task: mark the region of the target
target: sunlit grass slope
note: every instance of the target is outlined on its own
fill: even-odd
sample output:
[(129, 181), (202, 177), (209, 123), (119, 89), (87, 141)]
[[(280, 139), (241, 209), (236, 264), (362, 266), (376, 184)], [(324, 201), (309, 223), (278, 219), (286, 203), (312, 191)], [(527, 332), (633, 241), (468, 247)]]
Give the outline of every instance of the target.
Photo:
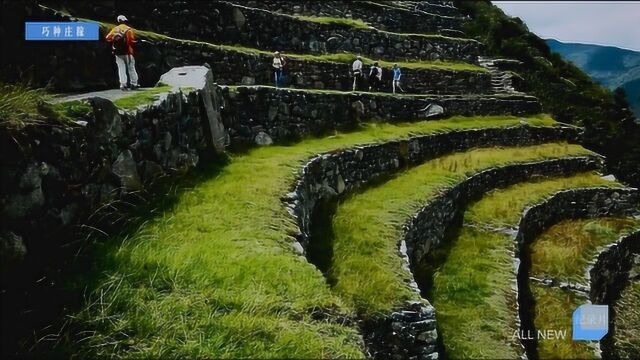
[[(601, 186), (623, 186), (617, 183), (602, 179), (598, 173), (587, 172), (567, 177), (552, 178), (521, 183), (489, 193), (479, 201), (469, 206), (465, 213), (463, 226), (458, 236), (447, 247), (435, 250), (430, 258), (435, 267), (431, 270), (433, 283), (429, 291), (429, 298), (436, 309), (436, 314), (446, 354), (452, 358), (515, 358), (521, 353), (518, 342), (513, 336), (517, 328), (516, 323), (515, 272), (513, 263), (514, 241), (511, 235), (495, 230), (503, 227), (516, 228), (525, 208), (534, 204), (559, 191), (574, 188)], [(446, 262), (440, 261), (446, 257)]]
[(550, 143), (535, 146), (500, 148), (483, 148), (441, 157), (407, 171), (385, 183), (350, 197), (338, 205), (333, 221), (333, 263), (329, 273), (335, 292), (351, 307), (363, 317), (368, 317), (378, 313), (384, 313), (396, 308), (405, 300), (418, 296), (407, 288), (406, 281), (411, 275), (402, 269), (402, 263), (397, 254), (402, 225), (423, 206), (440, 192), (449, 187), (464, 180), (467, 176), (488, 168), (514, 163), (592, 154), (578, 145), (569, 145), (565, 143)]
[[(228, 358), (232, 357), (313, 358), (362, 357), (360, 342), (354, 325), (342, 324), (337, 318), (352, 315), (339, 298), (332, 294), (321, 273), (293, 251), (290, 231), (294, 230), (294, 222), (280, 200), (291, 188), (302, 164), (315, 154), (355, 145), (455, 129), (514, 126), (519, 125), (522, 118), (512, 117), (457, 118), (446, 120), (392, 125), (384, 124), (366, 126), (362, 130), (321, 139), (306, 140), (294, 146), (275, 146), (254, 149), (245, 154), (232, 156), (230, 162), (223, 167), (192, 175), (196, 180), (178, 198), (173, 207), (152, 217), (133, 233), (98, 244), (94, 250), (96, 266), (73, 284), (87, 295), (80, 311), (69, 314), (69, 323), (62, 337), (73, 353), (81, 357), (137, 358), (148, 357)], [(531, 125), (552, 126), (555, 122), (545, 115), (527, 119)]]

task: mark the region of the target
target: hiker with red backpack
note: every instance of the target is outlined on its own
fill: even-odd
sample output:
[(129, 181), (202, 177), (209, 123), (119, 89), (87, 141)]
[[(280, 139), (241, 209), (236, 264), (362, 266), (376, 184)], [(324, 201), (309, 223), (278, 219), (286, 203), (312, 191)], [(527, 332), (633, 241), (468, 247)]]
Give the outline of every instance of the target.
[[(134, 49), (133, 47), (136, 42), (134, 31), (131, 27), (127, 25), (128, 19), (123, 15), (119, 15), (117, 18), (118, 25), (109, 32), (106, 37), (106, 41), (112, 44), (112, 51), (114, 55), (118, 69), (119, 81), (121, 90), (127, 90), (127, 84), (130, 83), (129, 89), (138, 89), (138, 75), (135, 68)], [(129, 79), (127, 80), (127, 74)]]

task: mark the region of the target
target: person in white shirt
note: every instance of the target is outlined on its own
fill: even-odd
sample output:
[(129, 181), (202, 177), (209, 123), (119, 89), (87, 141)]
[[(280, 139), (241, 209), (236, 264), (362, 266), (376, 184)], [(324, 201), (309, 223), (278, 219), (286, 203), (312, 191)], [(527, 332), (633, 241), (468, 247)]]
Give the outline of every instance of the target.
[(353, 87), (353, 91), (356, 91), (361, 78), (362, 78), (362, 72), (363, 64), (361, 60), (361, 56), (357, 56), (356, 60), (354, 61), (352, 65)]
[(273, 62), (272, 65), (274, 69), (275, 84), (276, 88), (283, 84), (284, 72), (285, 61), (283, 57), (281, 56), (280, 52), (276, 51), (274, 54)]

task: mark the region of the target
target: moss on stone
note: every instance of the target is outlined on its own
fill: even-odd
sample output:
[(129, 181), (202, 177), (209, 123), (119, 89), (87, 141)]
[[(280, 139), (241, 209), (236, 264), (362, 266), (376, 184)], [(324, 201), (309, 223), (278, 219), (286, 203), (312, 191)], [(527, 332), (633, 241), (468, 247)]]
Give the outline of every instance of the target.
[(160, 98), (161, 94), (169, 93), (172, 89), (170, 86), (165, 85), (147, 89), (136, 91), (132, 91), (131, 95), (124, 96), (114, 101), (114, 105), (122, 109), (129, 110), (134, 109), (143, 105), (147, 105), (151, 104), (156, 101)]

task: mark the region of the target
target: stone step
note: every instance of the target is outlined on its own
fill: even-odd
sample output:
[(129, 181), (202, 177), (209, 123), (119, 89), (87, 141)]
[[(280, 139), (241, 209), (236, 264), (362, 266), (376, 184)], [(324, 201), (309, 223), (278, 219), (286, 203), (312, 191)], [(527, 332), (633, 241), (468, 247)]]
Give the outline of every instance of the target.
[(229, 124), (231, 143), (251, 142), (261, 133), (267, 134), (272, 141), (280, 142), (293, 140), (303, 136), (320, 136), (336, 129), (353, 129), (361, 122), (378, 120), (389, 121), (407, 121), (435, 119), (456, 115), (522, 115), (539, 113), (542, 109), (536, 97), (519, 94), (466, 95), (401, 95), (397, 96), (377, 93), (282, 89), (262, 86), (240, 86), (236, 87), (222, 87), (226, 105), (224, 110), (225, 124)]
[[(127, 14), (132, 23), (143, 24), (145, 28), (155, 32), (181, 38), (233, 45), (240, 45), (264, 49), (318, 54), (344, 51), (363, 54), (375, 58), (393, 61), (410, 59), (415, 60), (456, 60), (474, 63), (483, 46), (475, 40), (434, 35), (403, 34), (383, 31), (371, 28), (360, 28), (346, 24), (326, 23), (307, 20), (292, 16), (234, 4), (223, 1), (206, 1), (190, 3), (180, 1), (174, 2), (158, 2), (145, 0), (141, 1), (119, 3), (118, 11)], [(115, 15), (101, 12), (99, 7), (86, 3), (69, 2), (65, 8), (75, 16), (112, 22)], [(149, 9), (153, 9), (150, 15)]]
[(396, 32), (417, 33), (438, 33), (449, 35), (463, 36), (462, 28), (464, 19), (460, 17), (446, 16), (419, 11), (412, 11), (402, 8), (390, 6), (386, 3), (379, 3), (368, 1), (351, 1), (347, 2), (336, 0), (323, 1), (301, 0), (252, 0), (248, 1), (232, 0), (230, 2), (251, 7), (264, 9), (280, 13), (295, 15), (316, 16), (325, 16), (342, 18), (357, 19), (365, 22), (378, 29)]

